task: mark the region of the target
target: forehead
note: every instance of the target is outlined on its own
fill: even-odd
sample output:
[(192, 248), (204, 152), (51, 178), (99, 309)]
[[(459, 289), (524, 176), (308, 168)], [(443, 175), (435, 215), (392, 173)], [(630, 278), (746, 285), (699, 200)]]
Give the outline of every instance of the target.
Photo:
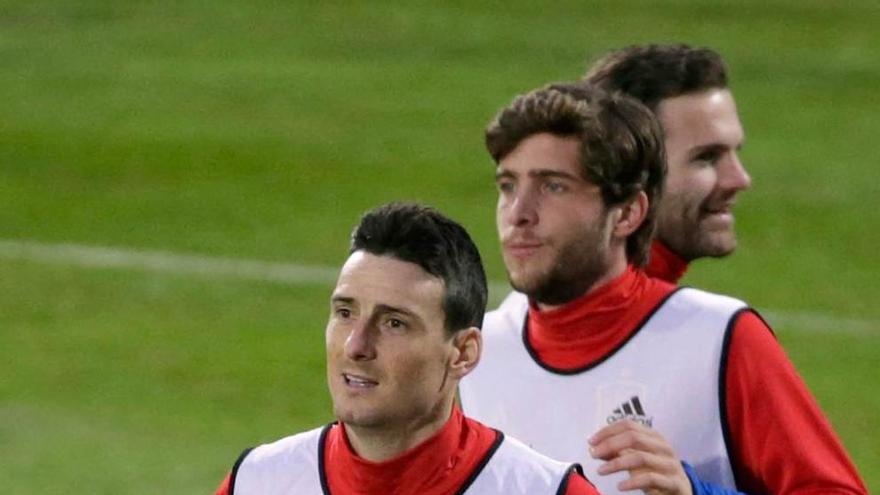
[(552, 171), (580, 177), (580, 141), (575, 137), (562, 137), (547, 133), (538, 133), (527, 137), (520, 142), (509, 154), (499, 161), (498, 169), (506, 172), (526, 174), (538, 171)]
[(703, 91), (665, 99), (657, 106), (657, 114), (666, 135), (667, 145), (686, 142), (695, 146), (714, 144), (721, 144), (736, 148), (744, 140), (744, 134), (732, 93), (727, 89), (714, 88)]
[(376, 255), (362, 251), (356, 251), (350, 255), (340, 271), (333, 297), (345, 297), (366, 305), (380, 304), (404, 308), (416, 313), (425, 313), (428, 317), (432, 311), (442, 311), (442, 301), (444, 290), (443, 280), (430, 274), (418, 265), (389, 256)]

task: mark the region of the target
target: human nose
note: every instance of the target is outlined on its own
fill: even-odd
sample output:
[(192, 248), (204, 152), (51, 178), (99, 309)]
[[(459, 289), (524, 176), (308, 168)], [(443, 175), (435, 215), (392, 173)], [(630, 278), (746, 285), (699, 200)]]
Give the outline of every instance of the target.
[(506, 198), (502, 199), (504, 208), (503, 219), (507, 225), (519, 227), (534, 226), (538, 221), (538, 199), (534, 193), (527, 188), (521, 188)]
[(352, 360), (359, 361), (370, 360), (376, 358), (375, 345), (369, 322), (363, 322), (359, 321), (353, 325), (351, 331), (345, 341), (344, 346), (344, 350), (346, 357)]
[(725, 164), (721, 171), (719, 179), (719, 185), (721, 189), (732, 191), (742, 191), (751, 188), (751, 178), (736, 153), (733, 153), (730, 158)]

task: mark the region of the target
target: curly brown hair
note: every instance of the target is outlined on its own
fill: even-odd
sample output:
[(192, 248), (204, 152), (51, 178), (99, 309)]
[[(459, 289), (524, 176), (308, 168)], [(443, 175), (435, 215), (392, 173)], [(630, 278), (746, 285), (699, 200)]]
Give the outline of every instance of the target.
[(662, 185), (666, 170), (666, 161), (663, 134), (659, 123), (653, 113), (636, 100), (622, 94), (611, 94), (583, 83), (556, 83), (517, 97), (510, 105), (500, 111), (486, 129), (485, 140), (487, 149), (497, 164), (529, 136), (541, 133), (548, 133), (562, 137), (576, 137), (580, 142), (580, 161), (584, 178), (600, 187), (605, 205), (612, 206), (630, 199), (639, 191), (644, 191), (649, 201), (648, 212), (642, 225), (627, 239), (626, 252), (629, 261), (639, 267), (645, 264), (656, 221), (656, 207), (662, 192)]

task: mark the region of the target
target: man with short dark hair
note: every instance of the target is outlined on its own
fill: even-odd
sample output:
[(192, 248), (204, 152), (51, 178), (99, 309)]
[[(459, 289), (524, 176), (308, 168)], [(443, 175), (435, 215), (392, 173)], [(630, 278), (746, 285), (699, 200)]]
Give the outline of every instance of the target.
[(733, 95), (728, 86), (727, 68), (719, 54), (709, 48), (696, 48), (681, 44), (632, 46), (611, 52), (597, 60), (585, 76), (585, 81), (610, 91), (620, 91), (639, 100), (656, 114), (664, 130), (668, 169), (663, 200), (660, 204), (656, 239), (652, 247), (648, 274), (676, 283), (684, 274), (690, 262), (703, 257), (723, 257), (733, 252), (737, 244), (734, 228), (733, 209), (738, 193), (751, 187), (751, 179), (737, 155), (745, 138)]
[(392, 204), (367, 212), (353, 233), (350, 255), (342, 268), (331, 301), (331, 311), (326, 330), (327, 378), (337, 422), (243, 452), (217, 493), (221, 495), (329, 494), (338, 495), (568, 494), (591, 495), (598, 494), (574, 465), (557, 462), (537, 453), (515, 440), (464, 416), (454, 403), (457, 385), (478, 363), (481, 352), (481, 325), (487, 298), (486, 280), (478, 250), (462, 227), (431, 208), (410, 204)]
[(495, 161), (498, 196), (496, 218), (505, 266), (515, 292), (484, 318), (483, 337), (487, 349), (480, 366), (461, 383), (460, 394), (464, 411), (476, 419), (500, 428), (553, 458), (583, 463), (588, 476), (604, 494), (640, 490), (653, 494), (728, 493), (736, 489), (754, 493), (866, 493), (865, 488), (838, 439), (764, 321), (742, 301), (694, 289), (677, 287), (641, 271), (650, 231), (664, 172), (663, 134), (653, 112), (625, 95), (609, 96), (599, 89), (581, 84), (556, 84), (518, 97), (498, 114), (486, 131), (486, 147)]

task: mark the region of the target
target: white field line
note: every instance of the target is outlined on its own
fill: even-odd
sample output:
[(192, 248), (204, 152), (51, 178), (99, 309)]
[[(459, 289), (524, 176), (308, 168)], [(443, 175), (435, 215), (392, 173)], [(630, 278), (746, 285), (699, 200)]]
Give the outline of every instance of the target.
[[(69, 243), (43, 243), (24, 240), (0, 239), (0, 259), (15, 260), (92, 268), (107, 268), (227, 278), (294, 285), (329, 285), (334, 283), (338, 274), (338, 267), (271, 262), (234, 258), (203, 256), (162, 251), (89, 246)], [(812, 312), (766, 310), (761, 312), (774, 327), (813, 332), (864, 334), (880, 331), (880, 322), (855, 318), (844, 318)], [(490, 307), (494, 307), (510, 289), (506, 282), (491, 281), (490, 286)]]
[(0, 259), (13, 259), (53, 264), (97, 268), (111, 268), (219, 277), (288, 284), (316, 284), (325, 285), (334, 283), (338, 274), (338, 268), (304, 265), (292, 263), (276, 263), (253, 260), (181, 254), (172, 252), (89, 246), (68, 243), (52, 244), (18, 240), (0, 240)]

